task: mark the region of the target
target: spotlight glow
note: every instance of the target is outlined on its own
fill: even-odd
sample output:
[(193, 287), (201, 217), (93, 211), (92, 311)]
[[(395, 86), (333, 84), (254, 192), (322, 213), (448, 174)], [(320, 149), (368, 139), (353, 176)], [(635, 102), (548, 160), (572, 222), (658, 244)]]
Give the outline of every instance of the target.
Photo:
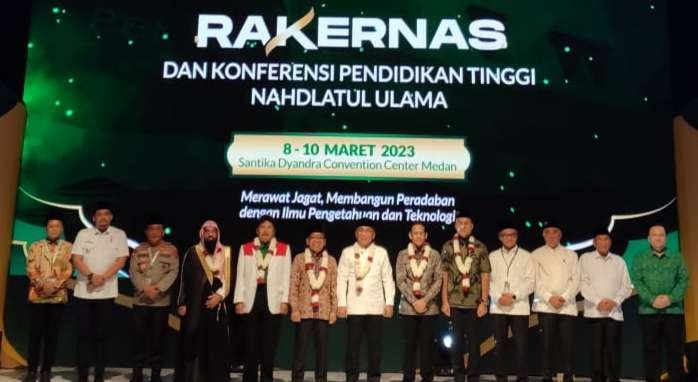
[(453, 343), (453, 339), (451, 334), (445, 334), (442, 339), (442, 343), (445, 348), (450, 349)]

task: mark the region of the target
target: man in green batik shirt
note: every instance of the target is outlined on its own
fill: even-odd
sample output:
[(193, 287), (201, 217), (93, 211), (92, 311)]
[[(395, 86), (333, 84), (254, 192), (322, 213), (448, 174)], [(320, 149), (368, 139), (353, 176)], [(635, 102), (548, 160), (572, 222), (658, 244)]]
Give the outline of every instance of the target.
[[(442, 303), (441, 309), (444, 314), (451, 319), (453, 326), (453, 342), (451, 348), (451, 357), (455, 382), (464, 382), (466, 373), (470, 382), (479, 381), (480, 345), (480, 323), (483, 316), (487, 313), (489, 290), (489, 274), (491, 270), (487, 249), (484, 244), (475, 238), (472, 234), (474, 227), (472, 215), (464, 211), (456, 216), (455, 225), (456, 233), (453, 238), (445, 243), (442, 248), (442, 260), (443, 278), (441, 295)], [(469, 353), (468, 368), (466, 372), (464, 362), (464, 356), (465, 352)], [(468, 347), (464, 346), (465, 337), (468, 341)]]
[(667, 368), (670, 381), (680, 381), (683, 374), (684, 313), (683, 300), (688, 284), (688, 271), (683, 259), (679, 252), (666, 249), (666, 232), (664, 227), (660, 225), (650, 227), (648, 239), (651, 248), (635, 256), (632, 273), (632, 280), (639, 296), (639, 310), (643, 340), (643, 354), (645, 369), (645, 380), (653, 382), (660, 382), (661, 364), (661, 348), (663, 340), (667, 359)]

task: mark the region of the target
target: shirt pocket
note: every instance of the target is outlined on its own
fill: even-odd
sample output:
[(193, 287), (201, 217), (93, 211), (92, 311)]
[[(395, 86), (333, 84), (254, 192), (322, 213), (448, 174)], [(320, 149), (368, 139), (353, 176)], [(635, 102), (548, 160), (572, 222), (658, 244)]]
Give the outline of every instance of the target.
[(163, 274), (167, 274), (173, 270), (173, 262), (170, 258), (166, 257), (162, 258), (159, 258), (158, 264), (159, 266), (159, 271), (163, 273)]
[(119, 247), (113, 244), (108, 247), (108, 252), (113, 259), (116, 260), (119, 256)]

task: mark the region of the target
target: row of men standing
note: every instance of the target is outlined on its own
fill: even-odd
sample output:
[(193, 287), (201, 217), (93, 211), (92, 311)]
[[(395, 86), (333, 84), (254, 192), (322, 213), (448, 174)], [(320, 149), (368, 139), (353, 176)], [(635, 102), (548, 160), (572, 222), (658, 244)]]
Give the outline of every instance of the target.
[[(546, 244), (531, 254), (516, 245), (517, 231), (512, 224), (503, 224), (498, 234), (503, 247), (490, 253), (473, 235), (473, 217), (463, 211), (455, 221), (455, 237), (444, 244), (440, 253), (429, 247), (425, 225), (415, 224), (410, 228), (408, 246), (398, 254), (396, 265), (397, 286), (401, 293), (399, 310), (404, 332), (404, 381), (414, 380), (418, 348), (422, 380), (431, 381), (435, 319), (440, 311), (452, 320), (454, 331), (452, 353), (455, 381), (479, 379), (480, 322), (489, 310), (493, 318), (498, 381), (506, 378), (503, 348), (510, 327), (515, 345), (514, 368), (519, 380), (527, 380), (527, 340), (530, 294), (534, 293), (533, 311), (538, 312), (543, 336), (542, 373), (549, 380), (556, 371), (551, 359), (559, 351), (566, 381), (572, 378), (576, 295), (581, 288), (585, 314), (592, 326), (594, 380), (617, 380), (620, 372), (621, 304), (630, 294), (632, 288), (624, 260), (610, 253), (610, 234), (600, 230), (593, 240), (597, 250), (580, 257), (560, 245), (561, 226), (550, 222), (542, 232)], [(235, 312), (245, 317), (246, 359), (243, 380), (247, 381), (272, 380), (274, 360), (282, 316), (290, 312), (292, 321), (297, 323), (293, 380), (302, 380), (307, 342), (314, 338), (316, 353), (316, 381), (326, 381), (328, 328), (339, 318), (347, 318), (346, 376), (350, 382), (359, 379), (359, 350), (363, 336), (368, 338), (368, 380), (379, 381), (383, 318), (392, 317), (395, 288), (392, 269), (386, 250), (375, 244), (375, 230), (370, 222), (360, 223), (355, 232), (356, 242), (343, 250), (338, 265), (325, 249), (326, 239), (322, 227), (309, 230), (305, 249), (292, 260), (289, 245), (276, 240), (273, 219), (260, 219), (254, 240), (241, 246), (236, 268), (232, 266), (231, 248), (221, 245), (219, 227), (210, 220), (201, 227), (199, 243), (191, 247), (182, 258), (177, 305), (181, 320), (183, 362), (178, 367), (176, 378), (183, 381), (227, 381), (229, 359), (223, 339), (229, 335), (226, 305), (222, 303), (233, 288)], [(28, 379), (35, 378), (38, 365), (38, 343), (46, 336), (41, 379), (50, 374), (55, 341), (45, 323), (48, 316), (55, 325), (67, 297), (65, 282), (71, 275), (70, 257), (79, 271), (75, 291), (78, 309), (78, 373), (81, 380), (87, 380), (90, 353), (94, 354), (95, 380), (104, 379), (106, 327), (117, 292), (116, 274), (129, 256), (124, 232), (111, 226), (112, 211), (107, 207), (94, 210), (95, 228), (80, 231), (73, 246), (61, 239), (57, 219), (48, 219), (47, 238), (31, 245), (29, 255), (31, 326)], [(659, 340), (665, 339), (670, 377), (675, 378), (681, 373), (682, 300), (689, 277), (680, 255), (665, 250), (666, 236), (661, 225), (650, 228), (650, 250), (635, 259), (634, 280), (640, 299), (647, 380), (659, 379)], [(162, 335), (166, 328), (171, 287), (178, 276), (179, 258), (175, 247), (164, 241), (161, 222), (149, 222), (146, 232), (147, 241), (134, 250), (129, 268), (134, 289), (134, 316), (143, 332), (136, 334), (133, 381), (143, 380), (143, 367), (151, 366), (151, 380), (158, 381), (162, 358)], [(462, 358), (469, 353), (467, 369)]]

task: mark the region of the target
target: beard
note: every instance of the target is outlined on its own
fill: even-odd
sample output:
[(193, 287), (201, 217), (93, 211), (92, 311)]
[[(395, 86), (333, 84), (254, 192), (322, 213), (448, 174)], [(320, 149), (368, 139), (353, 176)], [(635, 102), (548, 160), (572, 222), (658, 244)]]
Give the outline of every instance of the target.
[(204, 242), (204, 246), (208, 254), (214, 254), (215, 252), (217, 241), (217, 239), (205, 239)]

